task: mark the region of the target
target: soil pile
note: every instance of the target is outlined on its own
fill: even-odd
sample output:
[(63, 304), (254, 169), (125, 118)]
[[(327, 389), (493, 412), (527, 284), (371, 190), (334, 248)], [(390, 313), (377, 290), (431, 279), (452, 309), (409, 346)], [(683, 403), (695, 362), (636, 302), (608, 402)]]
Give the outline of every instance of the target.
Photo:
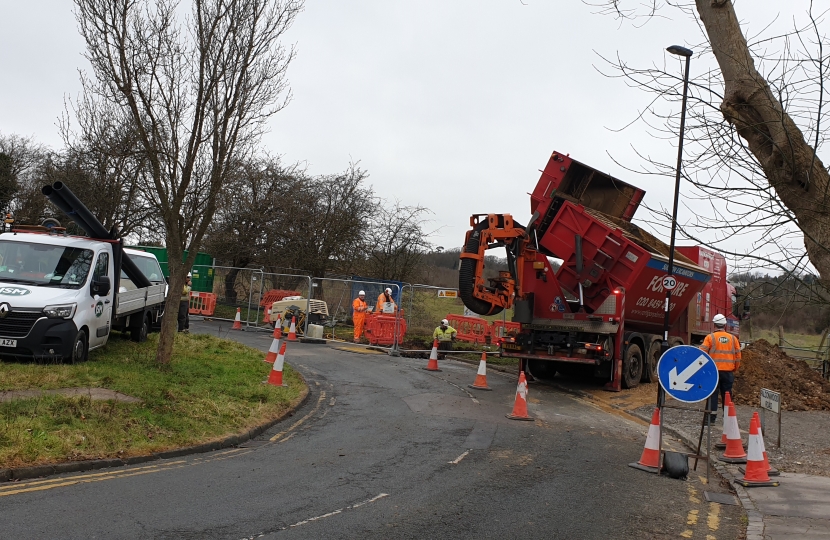
[(747, 346), (742, 353), (742, 361), (733, 389), (733, 398), (736, 403), (758, 407), (760, 391), (763, 388), (782, 393), (782, 409), (793, 411), (816, 410), (830, 410), (830, 382), (822, 379), (821, 375), (802, 360), (793, 359), (765, 340), (761, 339)]

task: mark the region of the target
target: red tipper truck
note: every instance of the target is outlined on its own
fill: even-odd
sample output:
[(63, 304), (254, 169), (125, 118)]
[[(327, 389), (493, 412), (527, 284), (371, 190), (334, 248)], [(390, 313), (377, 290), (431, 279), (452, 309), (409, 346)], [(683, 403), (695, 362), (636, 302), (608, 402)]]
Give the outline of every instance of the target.
[[(667, 273), (669, 246), (630, 222), (646, 192), (559, 153), (554, 151), (531, 196), (531, 218), (526, 226), (519, 224), (508, 214), (480, 214), (472, 216), (461, 258), (459, 293), (466, 307), (477, 313), (490, 316), (512, 306), (521, 329), (501, 339), (501, 356), (520, 358), (535, 376), (550, 377), (558, 371), (592, 370), (594, 376), (606, 378), (608, 390), (635, 387), (641, 380), (655, 381), (665, 315), (662, 279)], [(710, 319), (717, 313), (731, 316), (735, 290), (726, 280), (726, 264), (723, 255), (698, 246), (676, 248), (674, 274), (678, 282), (670, 299), (670, 345), (699, 343), (714, 329)], [(493, 279), (484, 280), (484, 259), (487, 249), (505, 247), (509, 269)], [(555, 272), (549, 258), (562, 261)]]

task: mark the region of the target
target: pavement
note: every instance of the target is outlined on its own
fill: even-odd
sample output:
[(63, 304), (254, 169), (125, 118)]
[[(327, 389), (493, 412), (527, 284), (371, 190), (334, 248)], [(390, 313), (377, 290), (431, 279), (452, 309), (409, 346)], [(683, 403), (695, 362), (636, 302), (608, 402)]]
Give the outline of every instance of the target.
[[(508, 421), (516, 390), (516, 377), (489, 371), (490, 393), (468, 389), (476, 374), (472, 366), (450, 361), (440, 362), (441, 372), (424, 371), (425, 360), (360, 354), (323, 345), (289, 344), (286, 361), (304, 375), (312, 393), (304, 406), (261, 436), (236, 448), (119, 468), (0, 484), (0, 538), (190, 538), (197, 539), (312, 538), (455, 538), (638, 539), (689, 538), (705, 540), (737, 539), (743, 534), (742, 507), (705, 501), (704, 491), (728, 494), (728, 487), (693, 473), (688, 481), (678, 481), (628, 468), (642, 454), (647, 425), (630, 415), (544, 385), (531, 385), (528, 397), (533, 422)], [(230, 337), (266, 352), (271, 336), (253, 332), (231, 332)], [(218, 324), (192, 321), (190, 331), (218, 333)]]

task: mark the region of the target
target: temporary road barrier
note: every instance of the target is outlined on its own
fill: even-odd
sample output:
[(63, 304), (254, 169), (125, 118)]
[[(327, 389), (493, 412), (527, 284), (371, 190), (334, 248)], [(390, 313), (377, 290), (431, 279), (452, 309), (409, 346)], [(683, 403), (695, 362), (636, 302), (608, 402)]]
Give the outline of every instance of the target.
[(405, 320), (394, 314), (370, 313), (365, 315), (364, 332), (371, 345), (388, 346), (392, 346), (396, 343), (402, 343), (406, 333), (407, 327)]
[(475, 317), (468, 317), (452, 314), (448, 314), (446, 318), (451, 326), (457, 331), (457, 339), (483, 345), (486, 342), (492, 331), (488, 322), (483, 319)]
[(296, 296), (301, 296), (301, 292), (293, 290), (271, 289), (264, 293), (259, 303), (261, 307), (266, 307), (275, 302), (282, 300), (287, 297)]
[(189, 314), (197, 315), (210, 316), (214, 314), (216, 303), (216, 295), (212, 293), (202, 292), (191, 292), (190, 295), (189, 310)]

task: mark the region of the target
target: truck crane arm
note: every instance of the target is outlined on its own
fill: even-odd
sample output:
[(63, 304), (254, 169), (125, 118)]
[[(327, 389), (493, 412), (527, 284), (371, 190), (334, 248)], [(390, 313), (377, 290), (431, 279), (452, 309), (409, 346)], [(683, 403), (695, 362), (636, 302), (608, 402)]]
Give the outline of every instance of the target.
[[(528, 240), (525, 227), (515, 222), (510, 214), (477, 214), (470, 218), (471, 230), (467, 232), (464, 248), (460, 256), (461, 262), (459, 273), (459, 294), (466, 307), (476, 313), (483, 315), (494, 315), (511, 306), (515, 295), (519, 290), (519, 280), (524, 262), (523, 252)], [(498, 278), (484, 279), (484, 262), (486, 250), (505, 246), (507, 254), (508, 272), (499, 272)]]

